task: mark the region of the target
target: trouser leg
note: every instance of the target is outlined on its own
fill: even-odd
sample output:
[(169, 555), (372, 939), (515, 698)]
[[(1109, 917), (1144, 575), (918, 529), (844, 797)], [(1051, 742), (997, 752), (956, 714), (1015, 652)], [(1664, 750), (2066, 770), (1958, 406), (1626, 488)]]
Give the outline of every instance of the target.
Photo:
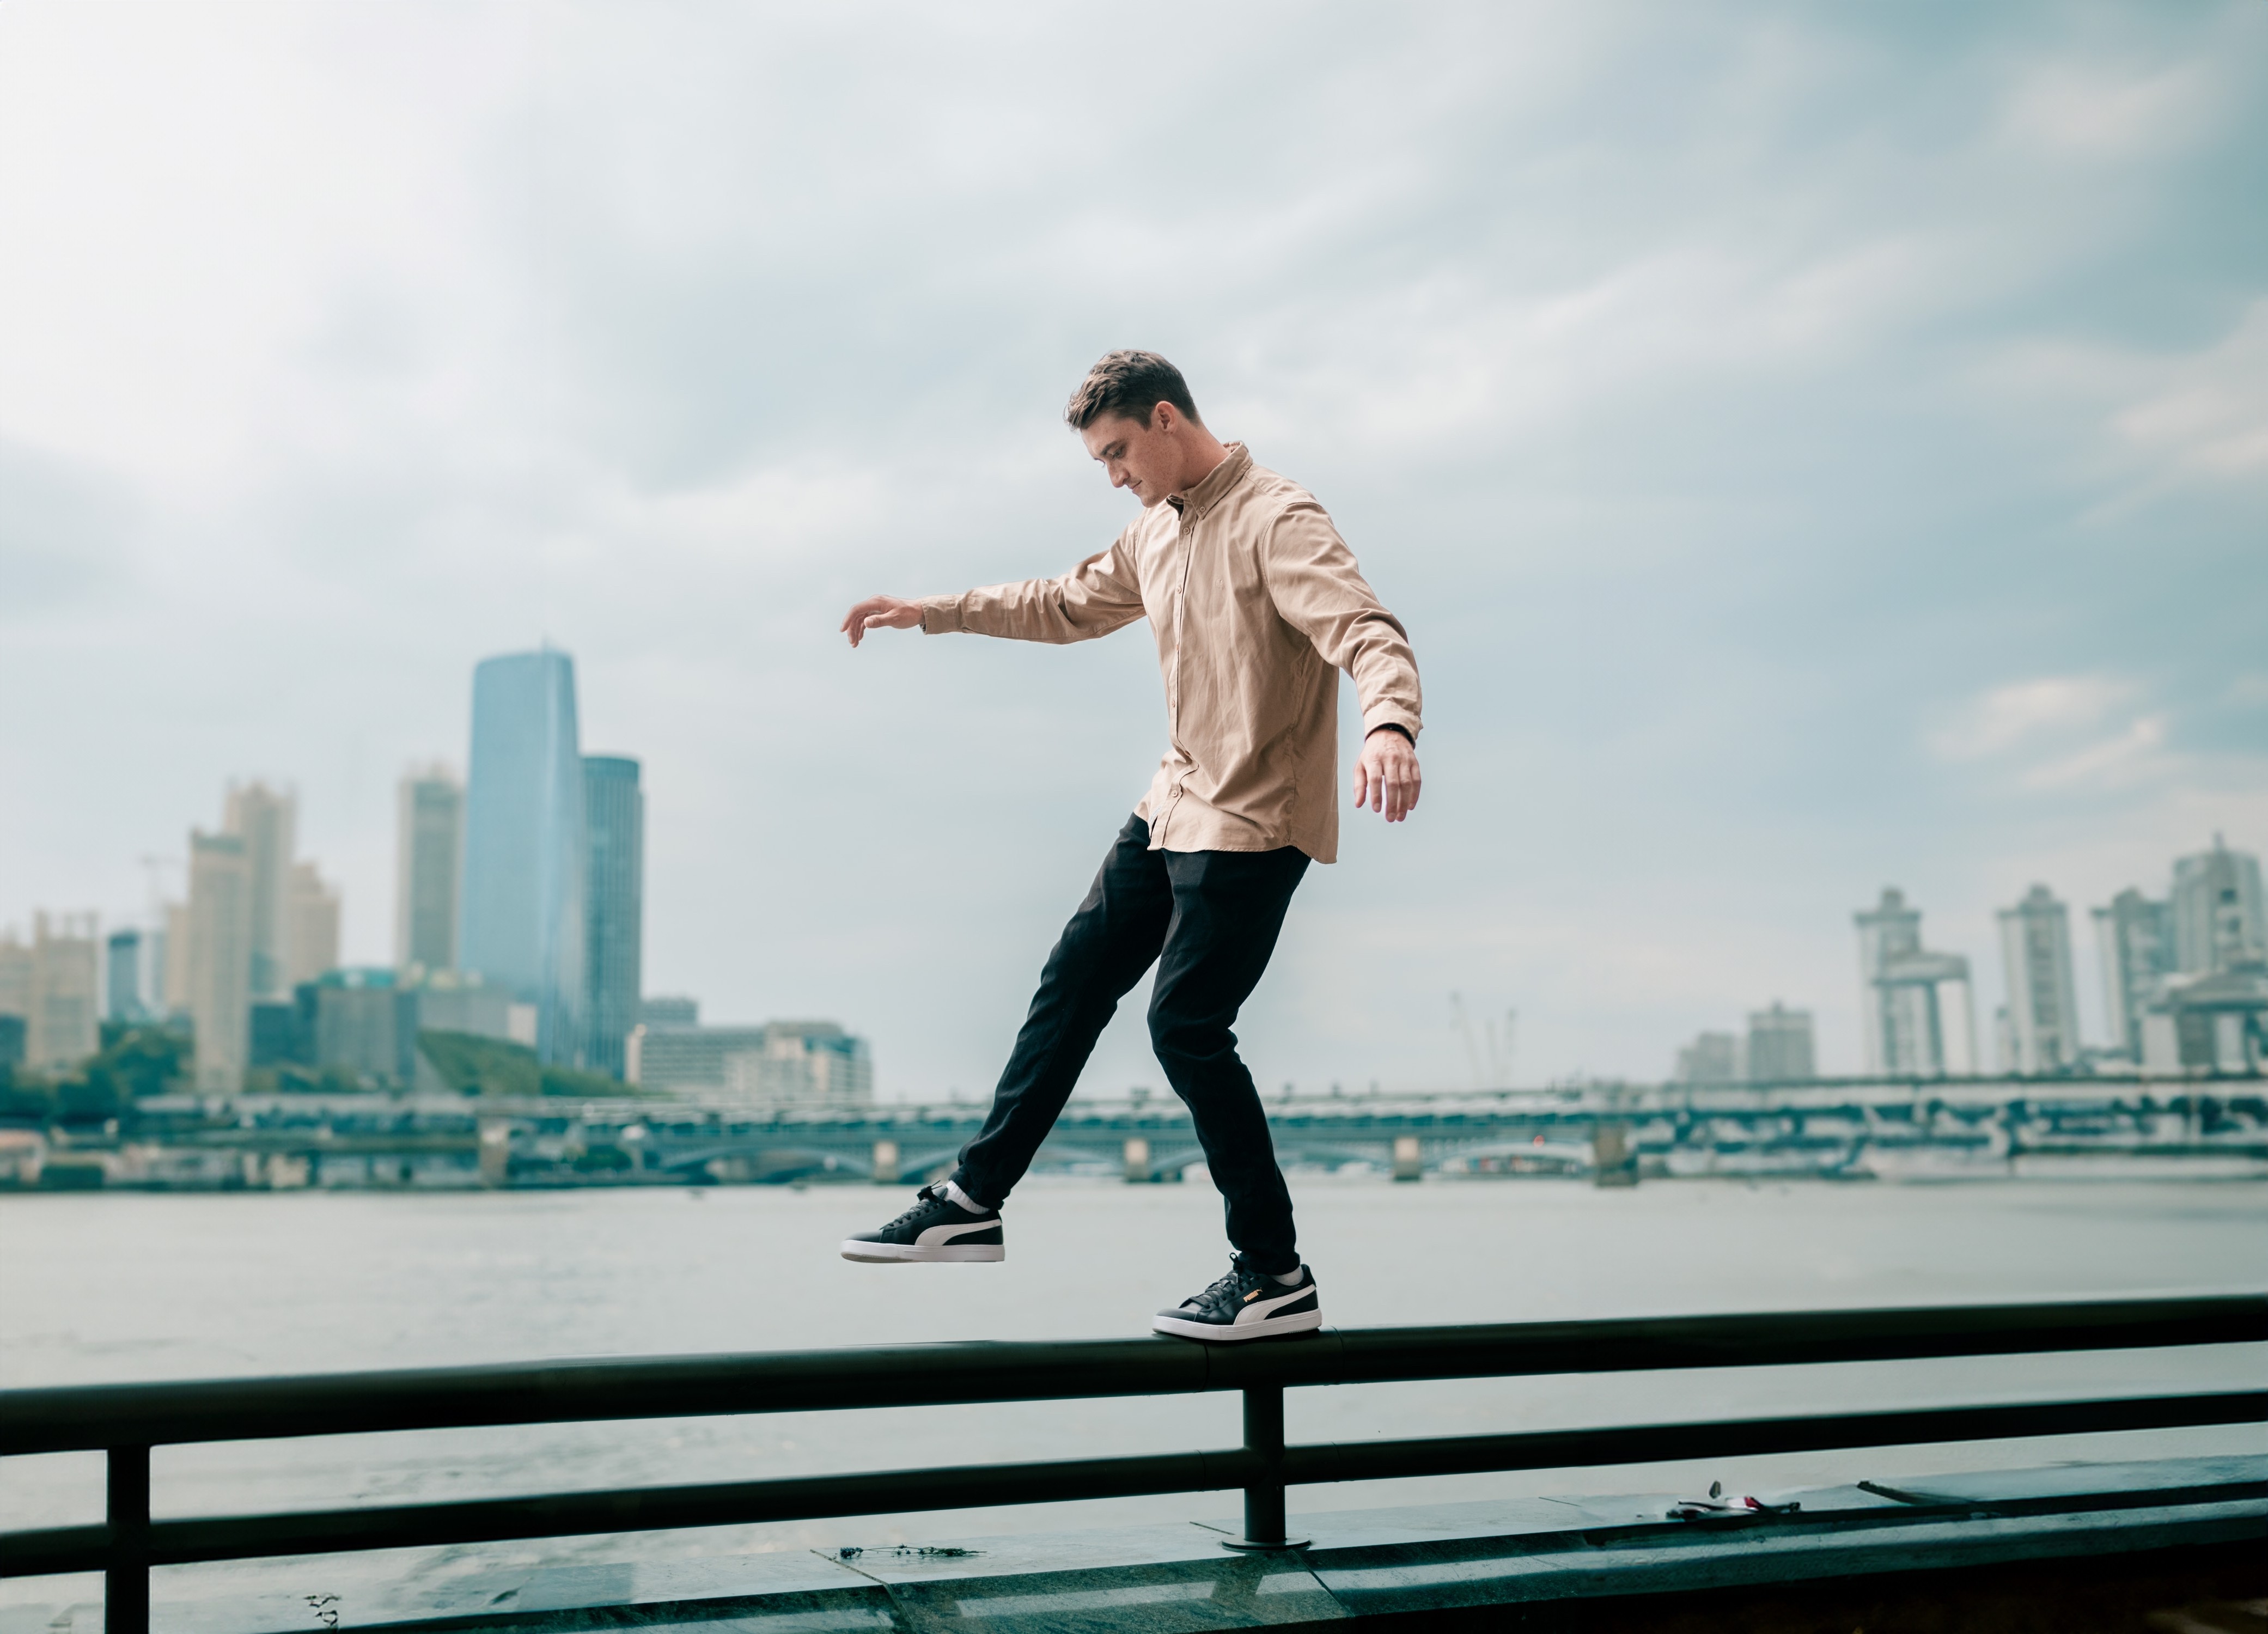
[(1148, 1014), (1153, 1046), (1171, 1085), (1188, 1106), (1213, 1181), (1223, 1195), (1228, 1237), (1263, 1271), (1285, 1273), (1299, 1266), (1290, 1197), (1274, 1155), (1267, 1120), (1249, 1072), (1237, 1054), (1232, 1025), (1267, 967), (1291, 898), (1309, 862), (1306, 854), (1289, 847), (1262, 853), (1207, 852), (1165, 853), (1174, 905)]
[(1130, 818), (1046, 961), (1037, 991), (996, 1090), (995, 1100), (982, 1131), (962, 1150), (954, 1179), (972, 1198), (997, 1207), (1023, 1174), (1060, 1114), (1097, 1039), (1121, 1000), (1157, 958), (1174, 910), (1163, 853), (1148, 850), (1149, 828), (1140, 817)]

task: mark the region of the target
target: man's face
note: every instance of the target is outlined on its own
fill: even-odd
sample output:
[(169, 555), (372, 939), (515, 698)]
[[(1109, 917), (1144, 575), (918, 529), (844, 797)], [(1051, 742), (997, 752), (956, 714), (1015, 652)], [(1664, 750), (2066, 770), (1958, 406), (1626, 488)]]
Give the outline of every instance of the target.
[(1148, 424), (1126, 416), (1104, 416), (1086, 427), (1081, 434), (1090, 456), (1104, 465), (1113, 487), (1123, 488), (1136, 496), (1145, 508), (1153, 506), (1176, 491), (1184, 454), (1173, 432), (1179, 417), (1169, 403), (1155, 406)]

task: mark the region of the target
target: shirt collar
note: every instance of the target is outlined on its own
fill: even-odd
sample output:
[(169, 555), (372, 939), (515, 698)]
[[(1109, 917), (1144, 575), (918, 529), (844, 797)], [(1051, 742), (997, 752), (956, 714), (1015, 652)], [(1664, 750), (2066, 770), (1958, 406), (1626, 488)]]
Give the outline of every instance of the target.
[(1254, 464), (1248, 447), (1238, 441), (1226, 444), (1229, 454), (1212, 471), (1184, 494), (1170, 497), (1169, 501), (1186, 521), (1202, 519)]

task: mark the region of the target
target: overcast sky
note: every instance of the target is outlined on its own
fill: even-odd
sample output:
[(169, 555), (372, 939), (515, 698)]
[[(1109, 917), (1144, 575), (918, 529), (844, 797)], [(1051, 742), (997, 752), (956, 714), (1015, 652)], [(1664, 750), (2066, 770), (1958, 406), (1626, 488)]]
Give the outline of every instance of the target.
[[(1827, 1070), (1859, 1066), (1854, 910), (1895, 883), (1922, 906), (1928, 941), (1974, 959), (1985, 1016), (2001, 991), (1992, 914), (2039, 880), (2072, 902), (2090, 1024), (2100, 1013), (2087, 909), (2211, 840), (2268, 849), (2268, 18), (2257, 4), (1156, 6), (1088, 14), (1054, 5), (7, 4), (0, 33), (0, 924), (43, 909), (142, 916), (151, 856), (179, 857), (235, 776), (296, 785), (305, 849), (343, 883), (349, 958), (391, 958), (394, 780), (411, 760), (465, 757), (472, 665), (549, 639), (577, 658), (585, 748), (640, 756), (648, 784), (647, 989), (697, 995), (712, 1019), (830, 1015), (871, 1035), (885, 1095), (989, 1090), (1047, 950), (1162, 747), (1160, 688), (1145, 629), (1071, 650), (902, 633), (849, 653), (834, 630), (848, 601), (1060, 573), (1130, 518), (1057, 416), (1096, 354), (1132, 344), (1174, 357), (1210, 424), (1318, 494), (1412, 636), (1426, 687), (1425, 800), (1406, 827), (1348, 815), (1341, 863), (1311, 872), (1242, 1034), (1263, 1083), (1467, 1083), (1448, 996), (1520, 1018), (1517, 1077), (1665, 1073), (1678, 1043), (1778, 997), (1817, 1011)], [(1132, 1005), (1105, 1041), (1088, 1086), (1160, 1084)]]

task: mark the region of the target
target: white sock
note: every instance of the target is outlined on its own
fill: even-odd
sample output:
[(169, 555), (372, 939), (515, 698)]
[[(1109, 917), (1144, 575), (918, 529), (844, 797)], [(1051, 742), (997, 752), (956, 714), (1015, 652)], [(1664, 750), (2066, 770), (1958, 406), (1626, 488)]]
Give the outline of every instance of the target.
[(961, 1208), (974, 1214), (982, 1215), (991, 1211), (988, 1207), (974, 1200), (954, 1181), (949, 1180), (945, 1182), (943, 1189), (946, 1196)]
[(1297, 1268), (1292, 1272), (1284, 1274), (1269, 1273), (1269, 1276), (1280, 1285), (1288, 1287), (1297, 1285), (1302, 1281), (1304, 1275), (1304, 1267)]

